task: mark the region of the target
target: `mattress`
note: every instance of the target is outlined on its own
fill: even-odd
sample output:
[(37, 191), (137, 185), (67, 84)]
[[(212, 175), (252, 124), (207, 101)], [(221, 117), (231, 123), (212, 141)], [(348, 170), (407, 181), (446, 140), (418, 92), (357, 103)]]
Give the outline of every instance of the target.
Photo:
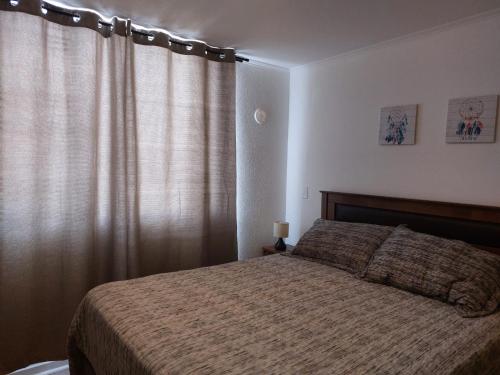
[(206, 268), (163, 274), (101, 285), (89, 292), (76, 312), (69, 334), (69, 359), (72, 374), (94, 373), (99, 374), (291, 374), (295, 373), (340, 374), (493, 374), (500, 372), (500, 312), (481, 318), (470, 319), (462, 318), (447, 304), (390, 287), (360, 280), (348, 273), (326, 265), (291, 256), (273, 255)]

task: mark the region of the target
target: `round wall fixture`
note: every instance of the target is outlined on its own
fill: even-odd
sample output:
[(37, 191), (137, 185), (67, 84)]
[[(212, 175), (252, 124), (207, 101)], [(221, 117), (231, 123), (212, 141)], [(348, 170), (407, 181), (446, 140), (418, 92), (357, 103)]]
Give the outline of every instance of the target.
[(259, 108), (255, 110), (254, 114), (254, 118), (257, 124), (261, 125), (265, 124), (267, 117), (267, 115), (265, 111)]

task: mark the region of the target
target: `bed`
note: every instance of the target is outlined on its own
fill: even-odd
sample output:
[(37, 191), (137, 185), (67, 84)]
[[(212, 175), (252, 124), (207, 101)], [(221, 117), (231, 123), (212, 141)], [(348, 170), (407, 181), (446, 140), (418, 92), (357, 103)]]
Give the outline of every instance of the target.
[[(199, 374), (230, 373), (261, 374), (265, 373), (284, 374), (298, 373), (333, 374), (495, 374), (500, 373), (500, 312), (474, 319), (460, 317), (451, 306), (440, 301), (384, 285), (367, 282), (337, 268), (296, 256), (279, 254), (199, 269), (157, 275), (101, 285), (88, 293), (75, 315), (69, 334), (68, 348), (71, 374)], [(330, 220), (395, 225), (403, 223), (422, 232), (463, 240), (497, 254), (500, 249), (500, 208), (328, 192), (322, 192), (322, 218)]]

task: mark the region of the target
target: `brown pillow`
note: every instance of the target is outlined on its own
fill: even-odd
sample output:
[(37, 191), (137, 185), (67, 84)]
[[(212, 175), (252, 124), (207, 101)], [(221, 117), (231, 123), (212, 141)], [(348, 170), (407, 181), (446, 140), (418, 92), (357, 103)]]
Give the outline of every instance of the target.
[(446, 302), (455, 306), (458, 313), (463, 317), (474, 317), (487, 315), (493, 313), (497, 308), (500, 302), (500, 257), (482, 250), (475, 248), (461, 241), (451, 240), (425, 234), (414, 232), (404, 226), (399, 226), (375, 253), (363, 276), (370, 281), (386, 284)]
[(301, 238), (292, 252), (292, 254), (323, 261), (323, 262), (354, 274), (359, 274), (364, 271), (368, 263), (374, 252), (392, 232), (395, 228), (370, 224), (331, 221), (322, 219), (317, 219), (312, 226)]

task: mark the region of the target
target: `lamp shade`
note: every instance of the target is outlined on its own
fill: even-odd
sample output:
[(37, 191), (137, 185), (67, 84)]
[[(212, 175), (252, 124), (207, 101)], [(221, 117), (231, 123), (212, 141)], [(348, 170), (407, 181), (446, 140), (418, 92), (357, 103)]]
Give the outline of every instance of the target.
[(279, 238), (287, 238), (289, 234), (289, 222), (275, 221), (273, 227), (273, 236)]

